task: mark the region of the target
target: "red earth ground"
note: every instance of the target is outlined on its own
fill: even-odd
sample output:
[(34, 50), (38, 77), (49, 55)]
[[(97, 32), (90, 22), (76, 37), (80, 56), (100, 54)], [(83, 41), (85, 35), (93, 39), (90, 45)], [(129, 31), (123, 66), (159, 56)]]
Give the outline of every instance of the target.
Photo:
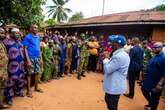
[[(62, 79), (58, 80), (53, 80), (50, 82), (45, 84), (41, 84), (40, 86), (44, 91), (44, 93), (38, 93), (34, 92), (33, 94), (33, 98), (26, 98), (28, 97), (20, 98), (18, 97), (14, 99), (13, 107), (6, 110), (107, 110), (106, 105), (104, 101), (104, 93), (102, 89), (102, 83), (103, 75), (94, 73), (92, 73), (85, 75), (88, 77), (81, 79), (83, 80), (78, 80), (76, 79), (76, 75), (70, 76), (72, 77), (66, 76)], [(144, 104), (148, 104), (142, 95), (139, 86), (136, 86), (136, 91), (134, 99), (129, 99), (123, 96), (122, 95), (119, 104), (119, 110), (144, 110), (143, 108)], [(165, 99), (162, 98), (160, 103), (159, 106), (158, 110), (165, 110)]]

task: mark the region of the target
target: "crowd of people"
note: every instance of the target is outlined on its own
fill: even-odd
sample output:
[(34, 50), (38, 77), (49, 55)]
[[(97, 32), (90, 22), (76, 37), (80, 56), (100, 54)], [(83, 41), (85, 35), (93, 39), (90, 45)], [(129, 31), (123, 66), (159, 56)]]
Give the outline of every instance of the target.
[(43, 82), (44, 83), (48, 82), (52, 80), (58, 80), (66, 76), (70, 76), (77, 73), (77, 78), (79, 81), (83, 77), (85, 77), (85, 73), (92, 71), (104, 73), (105, 77), (103, 81), (104, 89), (106, 93), (105, 98), (109, 110), (117, 110), (117, 106), (120, 95), (125, 93), (127, 87), (126, 78), (128, 81), (129, 89), (129, 93), (124, 95), (127, 97), (132, 98), (134, 97), (135, 81), (138, 80), (138, 82), (142, 87), (142, 91), (149, 103), (145, 108), (151, 108), (151, 110), (156, 110), (162, 90), (164, 82), (165, 72), (164, 68), (165, 63), (164, 59), (163, 44), (159, 42), (155, 43), (145, 40), (141, 41), (136, 37), (126, 40), (124, 36), (120, 35), (112, 35), (106, 39), (103, 35), (98, 38), (91, 32), (79, 33), (75, 32), (74, 35), (68, 35), (68, 33), (61, 33), (57, 31), (53, 32), (48, 32), (44, 33), (44, 37), (41, 38), (38, 32), (38, 26), (34, 24), (30, 27), (29, 32), (22, 39), (20, 30), (17, 28), (13, 28), (7, 33), (4, 28), (0, 28), (0, 108), (11, 107), (13, 102), (13, 96), (23, 97), (25, 96), (24, 87), (26, 87), (26, 96), (31, 98), (33, 97), (32, 90), (33, 85), (34, 87), (34, 91), (38, 92), (43, 93), (43, 91), (38, 85)]

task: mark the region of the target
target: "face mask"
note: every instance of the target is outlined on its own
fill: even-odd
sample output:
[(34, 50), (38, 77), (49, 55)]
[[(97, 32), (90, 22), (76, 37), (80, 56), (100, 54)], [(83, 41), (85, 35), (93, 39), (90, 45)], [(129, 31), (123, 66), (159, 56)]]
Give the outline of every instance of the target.
[(20, 35), (15, 35), (14, 39), (17, 40), (20, 38)]

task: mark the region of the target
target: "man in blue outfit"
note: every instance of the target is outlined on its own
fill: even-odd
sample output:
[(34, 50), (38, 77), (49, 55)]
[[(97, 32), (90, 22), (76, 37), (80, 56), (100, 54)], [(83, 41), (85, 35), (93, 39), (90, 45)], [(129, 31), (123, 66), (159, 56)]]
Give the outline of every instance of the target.
[(162, 50), (163, 48), (163, 44), (160, 42), (156, 42), (153, 46), (153, 51), (155, 54), (155, 56), (149, 61), (149, 65), (148, 65), (146, 73), (147, 73), (144, 80), (142, 84), (142, 92), (144, 96), (148, 102), (148, 105), (145, 105), (145, 109), (156, 110), (157, 110), (157, 109), (159, 102), (163, 87), (163, 86), (165, 82), (165, 54)]
[(125, 94), (125, 96), (129, 98), (133, 98), (134, 96), (135, 83), (136, 79), (139, 79), (140, 72), (143, 66), (143, 56), (144, 52), (142, 48), (139, 46), (140, 42), (139, 38), (135, 37), (133, 39), (132, 37), (133, 48), (131, 49), (129, 54), (130, 58), (130, 64), (128, 72), (129, 89), (129, 94)]
[(59, 40), (61, 41), (60, 48), (61, 48), (60, 55), (60, 68), (59, 72), (58, 77), (63, 77), (64, 72), (65, 68), (65, 64), (66, 56), (67, 47), (65, 41), (65, 40), (66, 39), (62, 38)]
[(118, 103), (120, 96), (121, 95), (125, 93), (127, 89), (127, 81), (126, 79), (129, 65), (130, 61), (129, 55), (125, 52), (123, 48), (126, 43), (126, 40), (124, 36), (120, 35), (114, 35), (109, 37), (109, 41), (112, 43), (112, 47), (114, 51), (112, 56), (109, 60), (109, 55), (108, 53), (104, 53), (104, 55), (105, 59), (103, 60), (104, 70), (104, 77), (103, 86), (105, 93), (105, 99), (108, 109), (109, 110), (118, 110)]
[(37, 35), (38, 31), (38, 26), (34, 24), (33, 24), (30, 29), (30, 33), (26, 35), (23, 41), (23, 44), (25, 48), (25, 52), (27, 67), (27, 95), (28, 97), (32, 97), (32, 93), (30, 85), (31, 85), (31, 76), (33, 76), (34, 74), (35, 91), (39, 92), (43, 92), (42, 90), (38, 88), (39, 77), (40, 67), (43, 63), (42, 57), (40, 51), (40, 37), (41, 36)]

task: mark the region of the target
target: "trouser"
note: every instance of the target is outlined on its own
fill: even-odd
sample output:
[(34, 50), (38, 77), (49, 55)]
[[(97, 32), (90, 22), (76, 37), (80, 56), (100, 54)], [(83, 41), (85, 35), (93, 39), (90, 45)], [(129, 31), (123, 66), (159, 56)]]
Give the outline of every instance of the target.
[(89, 62), (86, 61), (86, 57), (82, 58), (81, 58), (79, 67), (78, 68), (78, 73), (77, 71), (78, 75), (79, 76), (80, 76), (84, 74), (87, 69), (87, 63)]
[(54, 61), (52, 67), (53, 65), (52, 70), (52, 78), (57, 78), (57, 76), (59, 72), (59, 62), (60, 61), (56, 60)]
[(0, 80), (0, 107), (4, 106), (3, 105), (4, 95), (5, 84), (5, 81)]
[(17, 96), (19, 96), (23, 95), (24, 79), (23, 75), (22, 75), (18, 78), (14, 78), (14, 75), (13, 77), (9, 77), (9, 79), (7, 81), (7, 85), (5, 89), (5, 96), (7, 100), (8, 101), (12, 101), (12, 97), (14, 96), (14, 92)]
[(128, 74), (129, 88), (129, 96), (133, 98), (135, 93), (135, 92), (134, 89), (135, 91), (135, 86), (136, 76), (139, 72), (140, 71), (129, 71)]
[(59, 76), (62, 76), (64, 74), (65, 66), (65, 61), (61, 61), (60, 64), (60, 69)]
[(90, 55), (89, 58), (88, 66), (88, 70), (96, 71), (94, 70), (96, 70), (97, 60), (97, 55)]
[(105, 93), (105, 101), (107, 105), (108, 110), (118, 110), (118, 104), (120, 96), (121, 95), (114, 95)]
[(165, 96), (165, 86), (164, 84), (163, 91), (162, 95)]
[(73, 70), (77, 70), (78, 64), (78, 60), (79, 59), (76, 58), (72, 59), (71, 66), (71, 68), (72, 72)]
[(136, 80), (140, 80), (140, 70), (135, 72), (136, 76)]
[(157, 109), (159, 102), (161, 94), (161, 92), (159, 92), (155, 93), (151, 91), (152, 92), (147, 91), (143, 89), (141, 89), (144, 97), (145, 97), (149, 104), (151, 108), (150, 110), (157, 110)]

